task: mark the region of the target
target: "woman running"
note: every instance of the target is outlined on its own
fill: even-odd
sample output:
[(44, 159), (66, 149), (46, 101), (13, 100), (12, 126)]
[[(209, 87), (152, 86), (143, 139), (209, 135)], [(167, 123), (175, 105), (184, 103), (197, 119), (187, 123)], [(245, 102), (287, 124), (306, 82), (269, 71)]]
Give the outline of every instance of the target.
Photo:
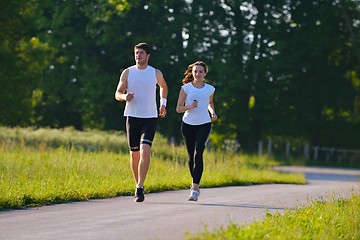
[(199, 187), (203, 171), (203, 154), (207, 142), (209, 138), (212, 126), (211, 121), (218, 119), (214, 109), (213, 98), (215, 90), (213, 86), (204, 82), (208, 69), (207, 65), (202, 61), (197, 61), (196, 63), (190, 64), (184, 74), (185, 76), (182, 81), (183, 85), (181, 88), (178, 99), (176, 110), (179, 113), (184, 113), (182, 118), (181, 131), (187, 148), (189, 169), (192, 179), (191, 194), (190, 192), (189, 201), (197, 201), (200, 193)]

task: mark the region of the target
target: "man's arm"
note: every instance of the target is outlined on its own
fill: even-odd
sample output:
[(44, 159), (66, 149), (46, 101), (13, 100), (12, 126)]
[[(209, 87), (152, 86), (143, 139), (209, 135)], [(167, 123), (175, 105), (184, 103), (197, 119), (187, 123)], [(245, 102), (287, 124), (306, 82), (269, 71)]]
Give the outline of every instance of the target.
[(128, 101), (132, 100), (133, 96), (133, 94), (131, 93), (126, 93), (128, 80), (129, 70), (130, 69), (125, 69), (120, 76), (119, 82), (115, 93), (115, 99), (119, 101)]
[(166, 113), (167, 98), (168, 94), (168, 89), (167, 84), (165, 80), (161, 71), (157, 69), (156, 72), (157, 84), (159, 85), (160, 89), (159, 93), (160, 95), (160, 109), (159, 107), (160, 114), (159, 112), (160, 117), (165, 117)]

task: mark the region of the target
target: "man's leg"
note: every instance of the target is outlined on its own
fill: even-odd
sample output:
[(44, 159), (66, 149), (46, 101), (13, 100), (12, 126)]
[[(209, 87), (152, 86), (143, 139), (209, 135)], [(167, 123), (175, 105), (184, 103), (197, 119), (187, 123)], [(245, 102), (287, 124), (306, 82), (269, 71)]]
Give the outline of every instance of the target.
[(149, 168), (150, 160), (150, 145), (146, 144), (141, 144), (140, 147), (138, 166), (137, 179), (137, 186), (135, 196), (135, 201), (138, 202), (143, 202), (145, 198), (144, 193), (144, 182)]
[(138, 183), (137, 181), (138, 186), (143, 187), (144, 185), (145, 179), (149, 168), (150, 162), (150, 152), (151, 146), (147, 144), (141, 144), (140, 147), (140, 158), (138, 166)]
[(139, 180), (138, 175), (139, 162), (140, 158), (139, 145), (141, 133), (140, 130), (140, 123), (138, 119), (130, 117), (126, 117), (126, 127), (127, 137), (130, 153), (130, 165), (135, 182), (137, 186), (137, 184)]
[(154, 139), (155, 132), (156, 126), (156, 118), (153, 118), (149, 119), (145, 119), (141, 130), (142, 134), (141, 135), (139, 154), (138, 170), (137, 177), (138, 177), (136, 195), (135, 200), (136, 202), (140, 202), (144, 201), (145, 198), (144, 193), (144, 184), (147, 173), (149, 168), (150, 162), (150, 151), (153, 139)]
[(136, 186), (138, 184), (139, 180), (138, 174), (139, 170), (140, 152), (138, 151), (130, 151), (130, 164), (132, 172), (135, 182)]

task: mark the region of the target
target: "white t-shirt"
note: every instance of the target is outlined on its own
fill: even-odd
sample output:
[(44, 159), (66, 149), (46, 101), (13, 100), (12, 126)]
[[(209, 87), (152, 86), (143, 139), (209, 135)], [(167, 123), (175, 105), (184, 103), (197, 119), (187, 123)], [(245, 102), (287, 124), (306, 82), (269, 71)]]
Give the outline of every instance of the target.
[(138, 69), (136, 65), (129, 67), (129, 73), (127, 81), (127, 92), (131, 92), (134, 93), (134, 97), (131, 101), (127, 101), (125, 107), (124, 116), (129, 116), (143, 118), (152, 118), (158, 116), (156, 101), (156, 86), (157, 82), (156, 75), (156, 69), (150, 66), (145, 69)]
[(197, 107), (186, 111), (185, 112), (182, 119), (186, 124), (193, 125), (199, 125), (211, 122), (211, 118), (209, 114), (208, 107), (210, 96), (214, 93), (215, 89), (211, 84), (205, 84), (202, 88), (198, 88), (194, 87), (192, 83), (187, 83), (182, 86), (182, 88), (186, 94), (185, 105), (191, 105), (194, 100), (197, 100), (198, 104)]

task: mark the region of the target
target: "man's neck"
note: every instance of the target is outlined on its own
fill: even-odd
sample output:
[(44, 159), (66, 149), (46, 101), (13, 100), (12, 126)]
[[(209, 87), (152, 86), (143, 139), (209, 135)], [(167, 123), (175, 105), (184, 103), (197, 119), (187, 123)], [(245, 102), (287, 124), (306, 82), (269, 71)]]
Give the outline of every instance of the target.
[(136, 66), (137, 68), (143, 70), (147, 68), (148, 64), (147, 63), (145, 64), (138, 64), (137, 62)]

